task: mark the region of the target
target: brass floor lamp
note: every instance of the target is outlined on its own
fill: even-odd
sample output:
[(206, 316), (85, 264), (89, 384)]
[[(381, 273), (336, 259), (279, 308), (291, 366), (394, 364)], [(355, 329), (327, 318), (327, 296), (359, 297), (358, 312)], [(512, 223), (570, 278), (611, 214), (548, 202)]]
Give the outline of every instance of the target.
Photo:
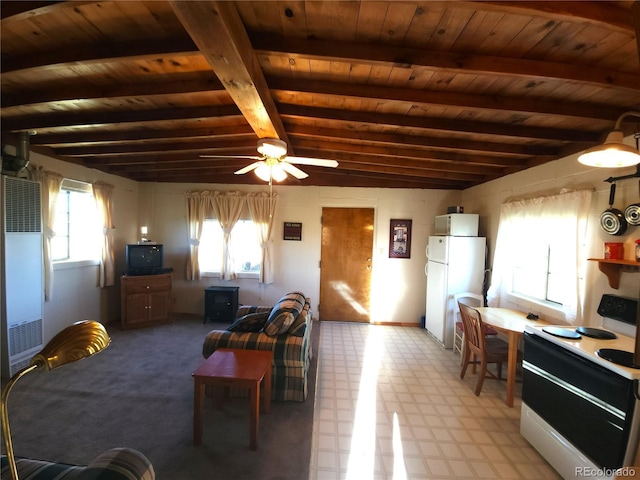
[(14, 384), (22, 377), (32, 371), (40, 369), (50, 370), (75, 361), (95, 354), (106, 348), (111, 342), (104, 326), (98, 322), (90, 320), (84, 320), (73, 324), (61, 331), (37, 354), (31, 360), (29, 365), (12, 376), (2, 390), (1, 405), (2, 430), (4, 438), (6, 451), (13, 480), (18, 480), (17, 468), (14, 455), (8, 417), (7, 403), (9, 394)]

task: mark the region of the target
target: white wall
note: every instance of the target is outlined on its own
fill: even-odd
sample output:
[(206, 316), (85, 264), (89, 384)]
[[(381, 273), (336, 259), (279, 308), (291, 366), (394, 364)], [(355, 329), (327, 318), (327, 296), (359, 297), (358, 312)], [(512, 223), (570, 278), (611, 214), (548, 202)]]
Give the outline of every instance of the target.
[[(425, 282), (424, 269), (427, 237), (431, 234), (435, 215), (445, 213), (447, 206), (460, 204), (460, 191), (356, 188), (273, 186), (279, 197), (274, 223), (274, 258), (276, 266), (276, 282), (269, 285), (261, 285), (254, 279), (240, 279), (224, 283), (216, 278), (206, 278), (196, 282), (185, 281), (185, 267), (188, 241), (187, 234), (185, 192), (195, 190), (248, 191), (267, 191), (267, 186), (194, 184), (145, 184), (140, 186), (140, 225), (148, 224), (150, 239), (164, 244), (165, 266), (174, 267), (174, 311), (202, 315), (204, 307), (204, 289), (211, 285), (240, 285), (239, 303), (271, 305), (283, 294), (291, 290), (301, 290), (312, 299), (312, 307), (317, 314), (319, 298), (321, 230), (320, 218), (323, 207), (369, 207), (375, 210), (372, 300), (372, 320), (376, 322), (418, 323), (425, 310)], [(413, 219), (411, 259), (388, 259), (389, 223), (391, 218)], [(301, 241), (283, 241), (283, 222), (299, 222), (303, 224)]]
[[(114, 287), (98, 288), (98, 267), (93, 265), (69, 268), (62, 266), (55, 266), (52, 299), (44, 304), (44, 340), (45, 344), (60, 330), (77, 321), (85, 319), (93, 319), (106, 324), (120, 319), (120, 304), (119, 281)], [(57, 160), (31, 152), (30, 161), (33, 165), (42, 166), (46, 170), (54, 171), (67, 178), (90, 183), (97, 181), (102, 181), (114, 185), (114, 203), (113, 220), (116, 227), (114, 241), (116, 252), (124, 251), (124, 246), (130, 239), (135, 238), (138, 209), (138, 183), (121, 177), (107, 174), (97, 170)], [(124, 256), (116, 255), (116, 272), (124, 270)]]
[[(319, 301), (320, 219), (322, 207), (369, 207), (375, 209), (372, 321), (380, 322), (418, 323), (425, 310), (425, 249), (428, 236), (432, 233), (434, 217), (445, 212), (449, 205), (464, 205), (466, 213), (480, 213), (480, 235), (487, 236), (492, 258), (499, 218), (500, 204), (509, 198), (552, 192), (564, 188), (595, 188), (590, 219), (593, 241), (592, 257), (602, 257), (602, 244), (606, 241), (624, 241), (626, 258), (632, 259), (635, 238), (640, 238), (640, 227), (630, 227), (624, 238), (605, 235), (598, 226), (600, 213), (607, 208), (609, 183), (602, 181), (610, 176), (633, 173), (634, 169), (614, 170), (590, 169), (578, 164), (573, 156), (474, 187), (465, 191), (274, 186), (279, 198), (275, 222), (275, 241), (276, 283), (264, 286), (251, 279), (240, 279), (226, 284), (240, 286), (239, 302), (246, 304), (271, 304), (290, 289), (302, 290), (310, 297), (315, 312)], [(203, 315), (205, 287), (222, 283), (217, 278), (206, 278), (194, 283), (184, 280), (187, 243), (185, 192), (192, 190), (211, 190), (266, 191), (267, 186), (155, 183), (139, 183), (32, 153), (31, 161), (66, 177), (89, 182), (101, 180), (115, 185), (114, 207), (116, 267), (118, 277), (124, 270), (124, 246), (138, 241), (140, 225), (148, 225), (150, 238), (165, 245), (165, 265), (174, 268), (174, 312)], [(118, 321), (120, 316), (119, 280), (114, 288), (97, 288), (97, 266), (55, 270), (54, 299), (45, 304), (46, 341), (64, 326), (84, 318), (93, 318), (105, 323)], [(588, 273), (588, 291), (586, 310), (595, 312), (602, 293), (640, 297), (640, 273), (622, 273), (620, 290), (612, 290), (593, 261)], [(413, 219), (412, 253), (410, 259), (388, 259), (389, 223), (390, 218)], [(619, 182), (616, 206), (621, 209), (638, 200), (638, 180)], [(282, 241), (282, 228), (285, 221), (303, 222), (302, 241)]]
[[(594, 190), (590, 215), (588, 240), (590, 244), (589, 258), (604, 258), (604, 242), (624, 242), (625, 259), (634, 260), (635, 239), (640, 238), (640, 227), (629, 226), (624, 236), (614, 236), (604, 233), (599, 224), (600, 214), (608, 208), (610, 183), (604, 181), (605, 179), (632, 174), (636, 171), (634, 167), (619, 169), (605, 169), (585, 167), (577, 162), (577, 154), (549, 163), (465, 190), (462, 194), (463, 205), (471, 205), (476, 213), (480, 213), (480, 225), (481, 235), (487, 235), (490, 249), (490, 260), (493, 256), (499, 220), (500, 205), (507, 200), (559, 192), (563, 188), (573, 189), (590, 188)], [(586, 281), (585, 316), (591, 325), (599, 325), (601, 320), (596, 313), (601, 296), (605, 293), (636, 298), (640, 297), (640, 273), (622, 273), (619, 290), (609, 287), (607, 279), (598, 269), (597, 262), (589, 262)], [(618, 181), (614, 206), (623, 211), (627, 205), (640, 201), (638, 178)], [(530, 311), (536, 311), (535, 305)]]

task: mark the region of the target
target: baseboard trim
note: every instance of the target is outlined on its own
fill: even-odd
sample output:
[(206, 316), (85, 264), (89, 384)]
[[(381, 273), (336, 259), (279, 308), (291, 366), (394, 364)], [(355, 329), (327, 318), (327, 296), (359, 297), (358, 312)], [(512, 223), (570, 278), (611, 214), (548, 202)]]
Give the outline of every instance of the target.
[(420, 328), (420, 324), (416, 323), (398, 322), (371, 322), (371, 324), (376, 325), (391, 326), (412, 327), (416, 327)]

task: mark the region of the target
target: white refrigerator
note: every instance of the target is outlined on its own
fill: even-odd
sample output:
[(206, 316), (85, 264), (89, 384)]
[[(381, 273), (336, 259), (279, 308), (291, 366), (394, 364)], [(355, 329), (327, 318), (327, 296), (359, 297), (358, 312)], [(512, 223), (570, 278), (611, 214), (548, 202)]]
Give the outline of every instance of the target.
[(470, 292), (479, 294), (483, 294), (483, 284), (485, 267), (486, 241), (485, 237), (430, 236), (426, 252), (427, 260), (425, 271), (427, 278), (426, 305), (425, 327), (428, 333), (446, 348), (452, 348), (453, 344), (455, 320), (454, 295), (458, 293)]

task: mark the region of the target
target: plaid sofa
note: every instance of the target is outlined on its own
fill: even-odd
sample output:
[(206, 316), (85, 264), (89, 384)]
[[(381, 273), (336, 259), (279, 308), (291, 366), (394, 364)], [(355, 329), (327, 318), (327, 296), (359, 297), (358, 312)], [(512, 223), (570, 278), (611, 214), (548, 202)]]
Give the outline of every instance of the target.
[[(20, 480), (155, 480), (155, 473), (152, 465), (143, 454), (135, 450), (127, 448), (113, 448), (96, 457), (88, 466), (81, 466), (21, 458), (16, 458), (17, 469)], [(3, 454), (0, 460), (0, 477), (8, 480), (11, 476), (8, 458)]]
[[(306, 302), (298, 320), (292, 330), (275, 336), (267, 335), (264, 331), (254, 332), (236, 332), (224, 330), (213, 330), (207, 334), (203, 344), (203, 355), (206, 359), (218, 348), (269, 350), (273, 351), (272, 384), (272, 400), (279, 401), (305, 401), (308, 392), (307, 375), (312, 353), (311, 343), (312, 315), (309, 306), (309, 298)], [(241, 306), (236, 313), (236, 320), (248, 314), (272, 311), (274, 307), (260, 306)], [(231, 394), (238, 395), (246, 392), (232, 390)]]

